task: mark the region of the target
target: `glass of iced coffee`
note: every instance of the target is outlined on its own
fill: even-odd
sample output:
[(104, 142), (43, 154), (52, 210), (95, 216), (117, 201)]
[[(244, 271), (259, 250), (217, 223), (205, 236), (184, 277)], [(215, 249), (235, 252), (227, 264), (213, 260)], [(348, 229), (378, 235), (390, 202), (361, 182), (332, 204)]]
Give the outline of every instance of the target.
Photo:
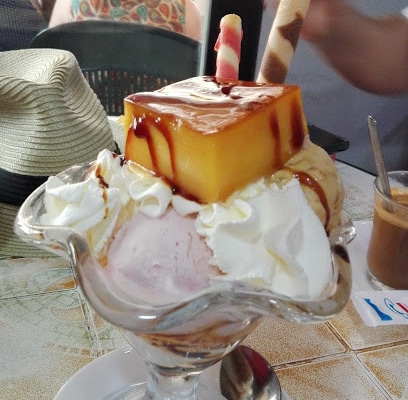
[(377, 289), (385, 290), (388, 289), (397, 289), (404, 290), (408, 289), (408, 171), (394, 171), (388, 173), (391, 190), (391, 198), (387, 196), (384, 192), (380, 179), (376, 178), (374, 185), (374, 211), (373, 228), (367, 255), (368, 270), (370, 283)]

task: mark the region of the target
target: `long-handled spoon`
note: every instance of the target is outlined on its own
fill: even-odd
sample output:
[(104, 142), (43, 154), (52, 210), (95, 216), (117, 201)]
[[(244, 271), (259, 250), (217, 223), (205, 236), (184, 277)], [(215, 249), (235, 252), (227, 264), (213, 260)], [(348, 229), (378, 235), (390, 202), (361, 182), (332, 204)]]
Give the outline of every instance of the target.
[(248, 347), (241, 345), (223, 358), (220, 370), (220, 381), (221, 393), (228, 400), (281, 400), (282, 394), (280, 384), (276, 375), (269, 363), (258, 353), (254, 350)]
[(378, 173), (380, 179), (384, 194), (390, 198), (391, 198), (391, 191), (388, 177), (385, 165), (377, 128), (377, 124), (375, 120), (372, 116), (368, 116), (367, 122), (369, 135), (374, 157), (375, 162)]

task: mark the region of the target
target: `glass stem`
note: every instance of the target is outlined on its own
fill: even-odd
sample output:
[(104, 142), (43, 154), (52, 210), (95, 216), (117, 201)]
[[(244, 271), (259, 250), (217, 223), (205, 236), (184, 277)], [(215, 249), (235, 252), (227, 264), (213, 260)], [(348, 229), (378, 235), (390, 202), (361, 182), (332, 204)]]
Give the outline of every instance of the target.
[(198, 388), (199, 373), (192, 374), (183, 373), (181, 370), (176, 372), (172, 369), (164, 369), (152, 364), (146, 362), (147, 384), (144, 400), (198, 400), (197, 390)]

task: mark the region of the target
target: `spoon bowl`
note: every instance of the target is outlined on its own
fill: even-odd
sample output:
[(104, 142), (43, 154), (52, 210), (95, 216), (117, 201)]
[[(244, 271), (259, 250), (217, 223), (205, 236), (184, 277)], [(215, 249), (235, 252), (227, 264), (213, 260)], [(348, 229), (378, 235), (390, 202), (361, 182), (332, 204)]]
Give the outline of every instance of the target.
[(254, 350), (246, 346), (240, 345), (233, 351), (225, 356), (222, 361), (220, 371), (220, 386), (222, 395), (228, 400), (281, 400), (282, 394), (280, 384), (274, 370), (264, 357)]

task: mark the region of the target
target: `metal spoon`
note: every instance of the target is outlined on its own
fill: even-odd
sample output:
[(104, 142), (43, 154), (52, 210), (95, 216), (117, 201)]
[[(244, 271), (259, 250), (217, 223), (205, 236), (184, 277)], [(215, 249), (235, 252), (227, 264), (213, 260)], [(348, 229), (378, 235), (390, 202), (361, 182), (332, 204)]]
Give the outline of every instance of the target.
[(269, 363), (258, 353), (254, 350), (246, 346), (241, 345), (223, 358), (220, 370), (220, 381), (221, 393), (228, 400), (281, 400), (282, 394), (280, 384), (276, 375)]
[(368, 116), (367, 122), (368, 126), (369, 135), (374, 156), (376, 166), (384, 193), (387, 197), (391, 198), (391, 191), (388, 177), (385, 165), (382, 151), (379, 139), (379, 136), (377, 128), (377, 124), (375, 120), (372, 116)]

